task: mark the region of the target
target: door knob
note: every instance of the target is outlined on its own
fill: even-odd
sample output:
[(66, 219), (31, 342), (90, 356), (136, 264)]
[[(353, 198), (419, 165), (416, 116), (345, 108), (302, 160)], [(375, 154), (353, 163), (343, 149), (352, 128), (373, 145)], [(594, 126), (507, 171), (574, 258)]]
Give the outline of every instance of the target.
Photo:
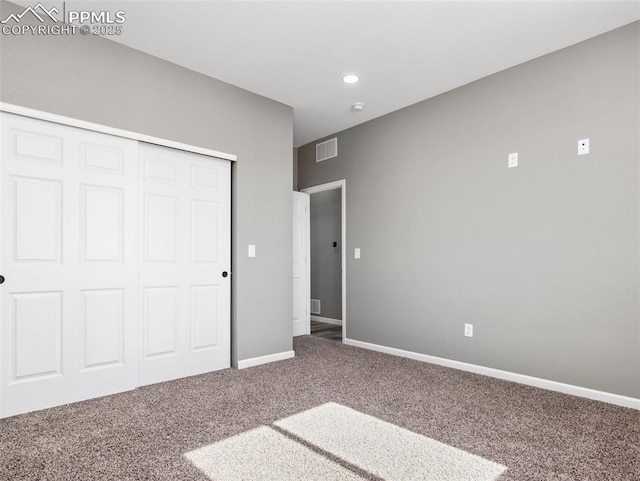
[(228, 272), (227, 271), (223, 271), (222, 273), (222, 277), (225, 278), (228, 276)]
[(0, 284), (4, 283), (5, 281), (5, 277), (1, 275), (0, 276)]

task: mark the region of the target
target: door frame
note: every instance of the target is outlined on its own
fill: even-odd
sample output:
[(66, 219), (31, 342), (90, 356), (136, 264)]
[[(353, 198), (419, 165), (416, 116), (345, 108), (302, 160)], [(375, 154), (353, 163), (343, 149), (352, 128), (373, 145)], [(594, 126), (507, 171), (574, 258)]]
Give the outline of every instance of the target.
[[(339, 180), (301, 189), (299, 190), (310, 195), (317, 193), (339, 189), (341, 190), (341, 243), (342, 247), (341, 258), (341, 268), (342, 310), (342, 342), (344, 343), (347, 338), (346, 293), (346, 255), (347, 251), (346, 236), (346, 179)], [(310, 223), (311, 210), (310, 208), (307, 213), (308, 220)], [(310, 250), (310, 236), (308, 236), (307, 242), (308, 244), (307, 249)], [(311, 271), (311, 261), (308, 265), (309, 275)]]

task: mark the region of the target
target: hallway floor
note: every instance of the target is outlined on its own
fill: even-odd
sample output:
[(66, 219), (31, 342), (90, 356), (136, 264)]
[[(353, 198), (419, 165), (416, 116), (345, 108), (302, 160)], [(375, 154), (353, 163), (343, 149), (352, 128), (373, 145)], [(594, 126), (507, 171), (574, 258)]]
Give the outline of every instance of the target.
[(314, 336), (337, 341), (342, 341), (342, 326), (316, 321), (311, 320), (311, 335)]

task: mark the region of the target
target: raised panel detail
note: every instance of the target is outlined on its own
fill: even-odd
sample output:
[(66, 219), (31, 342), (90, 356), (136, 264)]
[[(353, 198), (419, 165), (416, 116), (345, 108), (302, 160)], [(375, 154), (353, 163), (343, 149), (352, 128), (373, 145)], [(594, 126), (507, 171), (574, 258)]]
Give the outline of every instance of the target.
[(61, 366), (62, 300), (62, 293), (58, 291), (46, 292), (18, 293), (11, 295), (12, 299), (13, 354), (13, 380), (18, 381), (28, 378), (34, 378), (56, 374), (62, 374)]
[(302, 226), (300, 222), (296, 222), (293, 226), (293, 263), (298, 265), (300, 256), (300, 250), (301, 230)]
[(213, 285), (206, 286), (191, 286), (191, 349), (195, 350), (216, 347), (218, 343), (218, 336), (217, 329), (218, 321), (219, 291), (217, 286)]
[(177, 353), (178, 305), (178, 289), (174, 286), (168, 287), (150, 287), (144, 289), (144, 333), (145, 357), (149, 357)]
[(177, 183), (178, 179), (177, 167), (174, 163), (167, 161), (146, 157), (145, 160), (145, 180), (150, 181), (159, 181), (165, 183)]
[(193, 166), (191, 170), (192, 178), (192, 186), (197, 188), (212, 189), (217, 190), (219, 187), (219, 171), (212, 169), (194, 166)]
[(57, 181), (17, 177), (12, 179), (13, 203), (12, 229), (14, 234), (13, 239), (14, 261), (61, 262), (61, 226), (62, 222), (61, 209), (61, 183)]
[(40, 162), (58, 166), (62, 165), (62, 137), (51, 136), (38, 133), (16, 130), (12, 130), (11, 134), (12, 142), (12, 153), (16, 160), (26, 160)]
[(300, 290), (301, 288), (301, 280), (298, 278), (294, 278), (293, 281), (293, 321), (301, 319), (299, 315), (300, 313), (300, 307), (299, 302), (301, 294)]
[(111, 365), (120, 365), (123, 361), (123, 349), (124, 345), (123, 332), (123, 289), (101, 289), (99, 290), (86, 290), (81, 292), (81, 300), (82, 304), (81, 317), (83, 336), (83, 368), (87, 368)]
[(145, 260), (153, 262), (175, 262), (176, 258), (177, 212), (177, 200), (175, 197), (151, 194), (145, 194), (144, 211), (144, 218)]
[(85, 170), (111, 174), (122, 175), (124, 171), (124, 149), (107, 147), (105, 146), (87, 143), (81, 143), (80, 148), (80, 167)]
[(80, 227), (81, 231), (82, 257), (83, 261), (123, 261), (124, 224), (123, 219), (123, 193), (121, 189), (81, 185), (81, 216)]
[(211, 262), (218, 262), (218, 233), (219, 211), (219, 205), (214, 202), (195, 200), (191, 204), (191, 231), (192, 253), (192, 262), (196, 263)]

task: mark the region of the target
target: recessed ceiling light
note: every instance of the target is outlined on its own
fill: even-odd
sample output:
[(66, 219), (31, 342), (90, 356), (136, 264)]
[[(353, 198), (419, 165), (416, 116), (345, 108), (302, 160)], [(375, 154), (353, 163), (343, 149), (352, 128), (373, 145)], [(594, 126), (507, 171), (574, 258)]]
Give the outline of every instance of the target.
[(358, 75), (354, 74), (348, 74), (344, 76), (343, 75), (342, 81), (347, 84), (352, 84), (357, 83), (360, 79)]

